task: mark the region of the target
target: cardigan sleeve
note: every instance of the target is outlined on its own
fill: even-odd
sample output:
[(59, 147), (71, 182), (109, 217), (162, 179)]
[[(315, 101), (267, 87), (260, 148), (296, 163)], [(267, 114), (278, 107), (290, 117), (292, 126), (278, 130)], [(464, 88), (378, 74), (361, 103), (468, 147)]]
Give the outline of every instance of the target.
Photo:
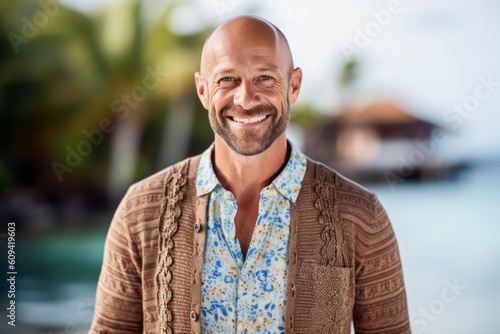
[(406, 296), (401, 262), (396, 238), (387, 214), (375, 195), (371, 194), (373, 206), (373, 213), (366, 225), (359, 228), (357, 239), (358, 245), (356, 251), (357, 255), (355, 287), (355, 303), (353, 313), (354, 328), (356, 333), (367, 334), (377, 333), (394, 334), (410, 333), (410, 326), (408, 316)]
[(101, 333), (118, 333), (122, 334), (131, 333), (142, 333), (143, 329), (141, 282), (141, 258), (137, 250), (137, 245), (127, 223), (127, 194), (120, 204), (112, 220), (106, 239), (102, 266), (97, 288), (94, 316), (89, 333), (94, 334)]

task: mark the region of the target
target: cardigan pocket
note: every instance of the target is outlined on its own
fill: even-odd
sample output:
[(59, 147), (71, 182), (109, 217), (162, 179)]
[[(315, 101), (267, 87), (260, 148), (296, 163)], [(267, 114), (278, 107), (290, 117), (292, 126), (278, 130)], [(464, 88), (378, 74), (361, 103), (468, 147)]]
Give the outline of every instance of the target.
[(338, 267), (308, 262), (303, 262), (298, 264), (295, 286), (296, 295), (294, 316), (296, 324), (303, 328), (294, 328), (301, 333), (350, 333), (355, 293), (354, 274), (354, 267)]

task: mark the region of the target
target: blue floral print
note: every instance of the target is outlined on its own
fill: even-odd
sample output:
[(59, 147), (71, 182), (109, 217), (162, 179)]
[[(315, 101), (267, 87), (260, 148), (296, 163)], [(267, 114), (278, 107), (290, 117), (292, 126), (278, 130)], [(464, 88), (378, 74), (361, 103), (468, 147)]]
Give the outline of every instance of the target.
[(290, 215), (290, 204), (296, 201), (306, 169), (306, 157), (292, 145), (291, 157), (284, 169), (269, 186), (261, 190), (258, 217), (246, 259), (242, 255), (241, 248), (235, 234), (234, 218), (237, 211), (236, 201), (232, 193), (224, 189), (216, 177), (211, 161), (213, 145), (204, 152), (199, 165), (197, 177), (197, 196), (210, 194), (207, 216), (207, 229), (202, 278), (201, 330), (206, 333), (284, 333), (285, 323), (286, 289)]

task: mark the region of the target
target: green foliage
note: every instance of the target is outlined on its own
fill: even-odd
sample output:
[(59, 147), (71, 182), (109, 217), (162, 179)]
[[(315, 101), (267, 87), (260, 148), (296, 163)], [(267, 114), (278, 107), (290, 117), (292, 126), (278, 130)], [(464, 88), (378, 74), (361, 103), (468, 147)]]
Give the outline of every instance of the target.
[(357, 77), (357, 73), (359, 66), (359, 62), (355, 59), (351, 59), (345, 63), (341, 73), (340, 82), (342, 86), (346, 86), (350, 84), (355, 81)]
[(291, 108), (291, 119), (290, 121), (301, 126), (305, 130), (311, 129), (313, 127), (317, 124), (320, 123), (326, 119), (327, 117), (317, 112), (312, 106), (304, 104), (297, 104)]

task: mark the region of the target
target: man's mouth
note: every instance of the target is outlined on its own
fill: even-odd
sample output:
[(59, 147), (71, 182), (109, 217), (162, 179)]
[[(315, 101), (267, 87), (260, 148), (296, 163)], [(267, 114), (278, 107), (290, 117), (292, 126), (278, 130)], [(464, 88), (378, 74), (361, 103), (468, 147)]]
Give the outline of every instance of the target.
[(268, 117), (268, 115), (261, 115), (263, 116), (258, 116), (249, 118), (237, 117), (228, 117), (231, 119), (236, 122), (245, 124), (249, 124), (256, 123), (262, 121)]

